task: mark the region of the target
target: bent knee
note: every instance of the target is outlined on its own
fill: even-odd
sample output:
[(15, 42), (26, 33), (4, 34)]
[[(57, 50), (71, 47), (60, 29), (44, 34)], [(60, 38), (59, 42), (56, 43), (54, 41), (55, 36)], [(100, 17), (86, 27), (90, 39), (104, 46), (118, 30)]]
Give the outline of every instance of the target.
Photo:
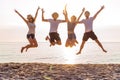
[(34, 44), (33, 47), (38, 47), (38, 44)]
[(52, 41), (51, 45), (55, 45), (54, 41), (53, 43)]
[(62, 45), (62, 43), (57, 43), (58, 45)]
[(58, 45), (62, 45), (61, 41), (57, 41), (57, 43)]
[(35, 47), (38, 47), (38, 44), (36, 44)]

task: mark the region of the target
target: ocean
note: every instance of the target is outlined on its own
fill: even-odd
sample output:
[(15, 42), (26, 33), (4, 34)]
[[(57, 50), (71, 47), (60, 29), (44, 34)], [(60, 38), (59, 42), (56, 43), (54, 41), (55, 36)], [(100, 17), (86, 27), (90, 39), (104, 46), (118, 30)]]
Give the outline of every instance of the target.
[(28, 43), (16, 42), (7, 42), (5, 43), (1, 42), (0, 45), (0, 63), (8, 63), (12, 62), (17, 63), (30, 63), (34, 62), (39, 63), (44, 63), (61, 64), (120, 64), (120, 42), (102, 42), (102, 43), (104, 47), (108, 52), (106, 53), (104, 53), (98, 45), (94, 42), (87, 42), (85, 45), (81, 54), (77, 55), (76, 54), (79, 50), (79, 48), (80, 44), (79, 44), (72, 48), (66, 48), (63, 42), (63, 45), (59, 46), (58, 45), (50, 47), (48, 42), (39, 42), (39, 46), (36, 48), (31, 48), (26, 52), (21, 53), (20, 51), (21, 47), (26, 45)]

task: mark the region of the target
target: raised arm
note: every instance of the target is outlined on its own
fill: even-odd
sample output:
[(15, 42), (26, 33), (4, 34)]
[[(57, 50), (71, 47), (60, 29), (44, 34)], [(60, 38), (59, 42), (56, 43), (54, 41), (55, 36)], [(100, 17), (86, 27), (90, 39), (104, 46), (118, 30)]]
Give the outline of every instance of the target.
[(16, 9), (15, 11), (25, 22), (26, 24), (27, 22), (27, 21)]
[(78, 22), (79, 20), (83, 14), (85, 10), (85, 8), (83, 8), (81, 13), (77, 20)]
[(65, 16), (65, 21), (68, 22), (69, 21), (68, 16), (68, 14), (66, 8), (67, 5), (65, 5), (65, 7), (63, 11), (63, 15)]
[(42, 21), (48, 22), (48, 20), (46, 19), (44, 19), (44, 9), (41, 9), (42, 13)]
[(94, 20), (100, 12), (104, 9), (104, 6), (102, 6), (98, 12), (97, 10), (97, 13), (93, 16)]
[(34, 18), (34, 23), (37, 17), (38, 13), (38, 12), (40, 8), (39, 6), (37, 10)]

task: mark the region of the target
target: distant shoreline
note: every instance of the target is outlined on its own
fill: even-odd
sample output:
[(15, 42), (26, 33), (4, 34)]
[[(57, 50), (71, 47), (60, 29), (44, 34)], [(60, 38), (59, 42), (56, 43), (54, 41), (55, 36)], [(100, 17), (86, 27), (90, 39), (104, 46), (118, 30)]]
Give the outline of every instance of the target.
[(0, 79), (6, 79), (17, 80), (15, 79), (24, 80), (30, 80), (28, 79), (33, 80), (99, 80), (103, 79), (108, 80), (120, 80), (120, 64), (58, 64), (42, 63), (0, 63)]

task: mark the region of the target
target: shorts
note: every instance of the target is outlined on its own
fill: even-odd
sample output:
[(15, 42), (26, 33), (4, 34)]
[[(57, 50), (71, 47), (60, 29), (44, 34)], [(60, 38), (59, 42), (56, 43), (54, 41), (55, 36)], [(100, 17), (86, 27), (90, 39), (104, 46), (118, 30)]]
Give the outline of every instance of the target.
[(35, 37), (35, 35), (33, 34), (27, 34), (27, 39), (31, 38), (32, 39), (36, 38)]
[(93, 33), (95, 32), (91, 31), (89, 32), (85, 32), (83, 37), (83, 41), (87, 41), (90, 37), (92, 40), (96, 40), (97, 38), (97, 36)]
[(68, 39), (73, 40), (71, 39), (76, 39), (76, 37), (75, 33), (69, 33), (68, 35)]
[(50, 43), (61, 42), (61, 40), (58, 33), (56, 32), (51, 32), (50, 34), (49, 32), (50, 39)]

